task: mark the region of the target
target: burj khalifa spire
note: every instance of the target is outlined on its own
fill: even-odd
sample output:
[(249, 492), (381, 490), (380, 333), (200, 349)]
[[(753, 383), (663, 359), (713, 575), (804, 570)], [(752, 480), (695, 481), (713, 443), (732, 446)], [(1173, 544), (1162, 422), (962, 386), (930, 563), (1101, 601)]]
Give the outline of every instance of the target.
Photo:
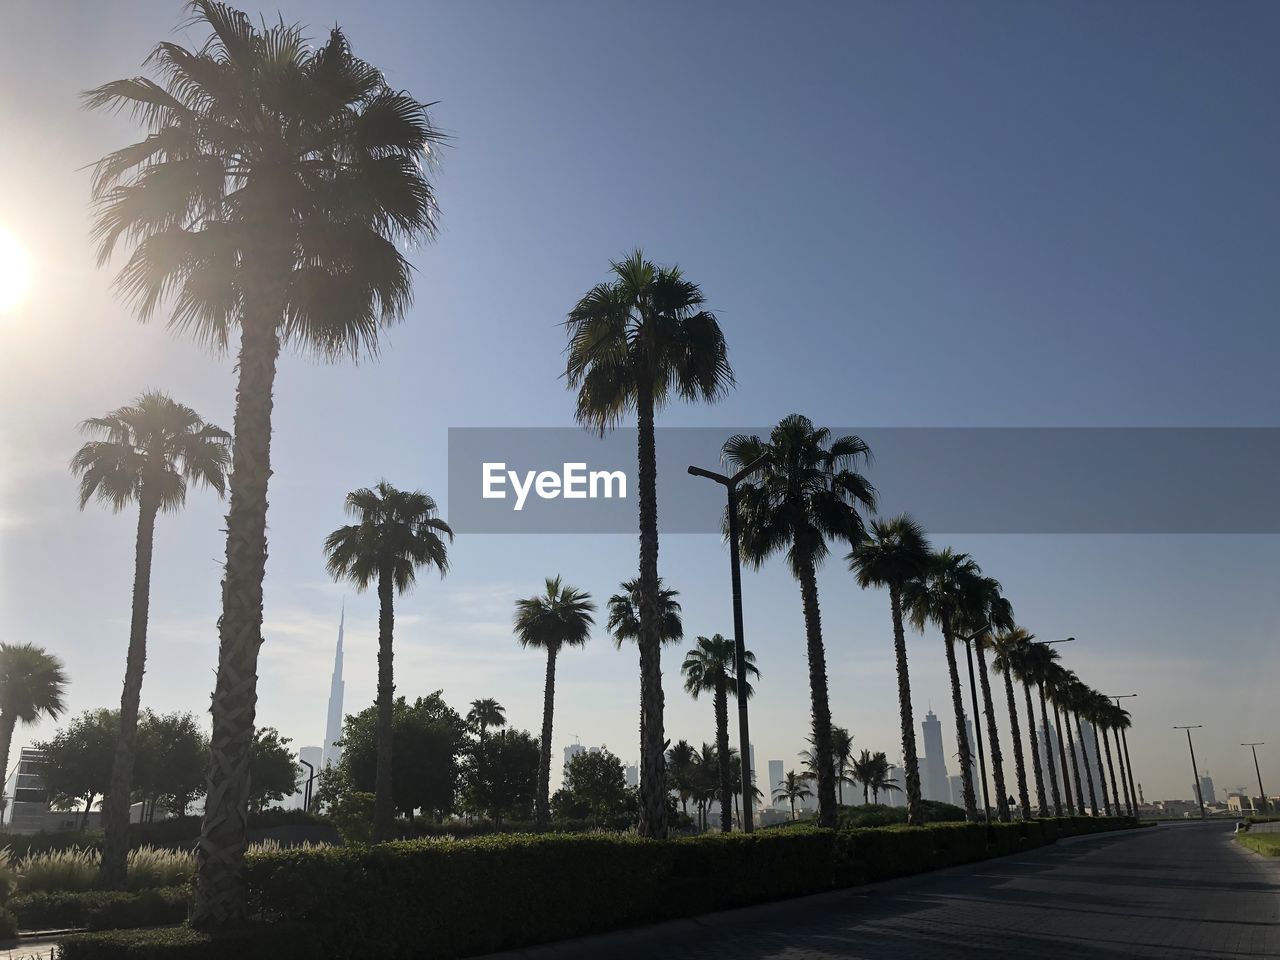
[(343, 675), (343, 647), (345, 616), (345, 602), (340, 619), (328, 707), (326, 730), (322, 756), (322, 769), (338, 763), (341, 755), (341, 748), (334, 745), (342, 736), (344, 684)]

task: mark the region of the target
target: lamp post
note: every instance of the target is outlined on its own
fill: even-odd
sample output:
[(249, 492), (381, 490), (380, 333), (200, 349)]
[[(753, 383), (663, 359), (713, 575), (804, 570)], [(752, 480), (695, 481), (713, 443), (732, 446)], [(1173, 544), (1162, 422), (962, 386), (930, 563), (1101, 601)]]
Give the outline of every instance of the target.
[(1186, 731), (1188, 743), (1193, 769), (1193, 782), (1200, 811), (1201, 819), (1205, 819), (1206, 816), (1204, 807), (1203, 796), (1200, 784), (1200, 780), (1194, 754), (1194, 750), (1190, 731), (1193, 729), (1200, 729), (1203, 725), (1192, 725), (1188, 726), (1174, 726), (1173, 729), (1181, 729)]
[(308, 768), (309, 774), (304, 787), (304, 811), (310, 812), (311, 800), (312, 782), (315, 778), (315, 773), (314, 766), (309, 762), (299, 757), (298, 763)]
[(1267, 797), (1262, 782), (1259, 765), (1256, 753), (1256, 746), (1265, 745), (1265, 742), (1257, 742), (1253, 743), (1245, 743), (1240, 745), (1250, 747), (1252, 753), (1255, 766), (1255, 771), (1258, 780), (1260, 801), (1262, 805), (1262, 811), (1265, 814), (1269, 807)]
[(745, 652), (742, 605), (737, 510), (737, 484), (762, 466), (770, 459), (767, 454), (756, 459), (730, 477), (690, 465), (687, 470), (690, 475), (713, 480), (726, 488), (727, 496), (728, 536), (730, 548), (731, 578), (735, 649), (735, 671), (737, 679), (737, 697), (742, 781), (741, 790), (743, 808), (742, 825), (744, 833), (751, 833), (753, 829), (752, 763), (750, 753)]
[[(987, 631), (987, 627), (968, 636), (958, 637), (965, 643), (969, 683), (971, 690), (971, 698), (973, 706), (973, 730), (978, 752), (982, 792), (984, 821), (990, 824), (990, 810), (985, 763), (985, 757), (980, 726), (979, 711), (974, 675), (973, 660), (971, 642)], [(971, 771), (964, 771), (964, 775), (968, 776)]]

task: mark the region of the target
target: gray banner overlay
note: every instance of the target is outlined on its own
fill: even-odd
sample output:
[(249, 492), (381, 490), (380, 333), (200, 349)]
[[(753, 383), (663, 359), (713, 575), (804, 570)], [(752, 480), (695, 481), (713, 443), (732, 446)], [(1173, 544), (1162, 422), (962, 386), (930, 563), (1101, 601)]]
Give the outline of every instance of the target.
[[(1280, 534), (1280, 428), (832, 428), (832, 436), (856, 434), (869, 443), (874, 461), (862, 471), (879, 491), (881, 517), (909, 511), (932, 533)], [(636, 429), (616, 429), (603, 436), (577, 427), (560, 428), (451, 428), (448, 435), (448, 520), (457, 533), (635, 533), (637, 526)], [(724, 487), (686, 473), (690, 464), (725, 473), (719, 454), (724, 440), (738, 432), (768, 438), (769, 428), (658, 428), (658, 527), (666, 533), (719, 533), (725, 504)]]

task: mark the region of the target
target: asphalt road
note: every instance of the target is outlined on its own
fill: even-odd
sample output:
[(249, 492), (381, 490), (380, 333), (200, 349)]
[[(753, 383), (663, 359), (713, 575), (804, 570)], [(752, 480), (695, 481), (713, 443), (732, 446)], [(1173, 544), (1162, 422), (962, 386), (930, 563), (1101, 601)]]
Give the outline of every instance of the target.
[(1181, 824), (1063, 845), (916, 878), (496, 955), (491, 960), (628, 960), (968, 960), (1082, 958), (1209, 958), (1280, 957), (1280, 866), (1234, 844), (1229, 824)]

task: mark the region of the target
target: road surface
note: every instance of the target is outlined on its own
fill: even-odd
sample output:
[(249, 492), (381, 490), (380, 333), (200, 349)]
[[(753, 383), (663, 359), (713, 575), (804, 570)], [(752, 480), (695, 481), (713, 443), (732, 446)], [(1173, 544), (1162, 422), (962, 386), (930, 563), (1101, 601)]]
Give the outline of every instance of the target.
[(1231, 825), (1178, 824), (1066, 844), (919, 877), (705, 917), (495, 955), (489, 960), (640, 960), (950, 960), (1140, 958), (1212, 960), (1248, 957), (1280, 957), (1280, 865), (1243, 849), (1232, 840)]

